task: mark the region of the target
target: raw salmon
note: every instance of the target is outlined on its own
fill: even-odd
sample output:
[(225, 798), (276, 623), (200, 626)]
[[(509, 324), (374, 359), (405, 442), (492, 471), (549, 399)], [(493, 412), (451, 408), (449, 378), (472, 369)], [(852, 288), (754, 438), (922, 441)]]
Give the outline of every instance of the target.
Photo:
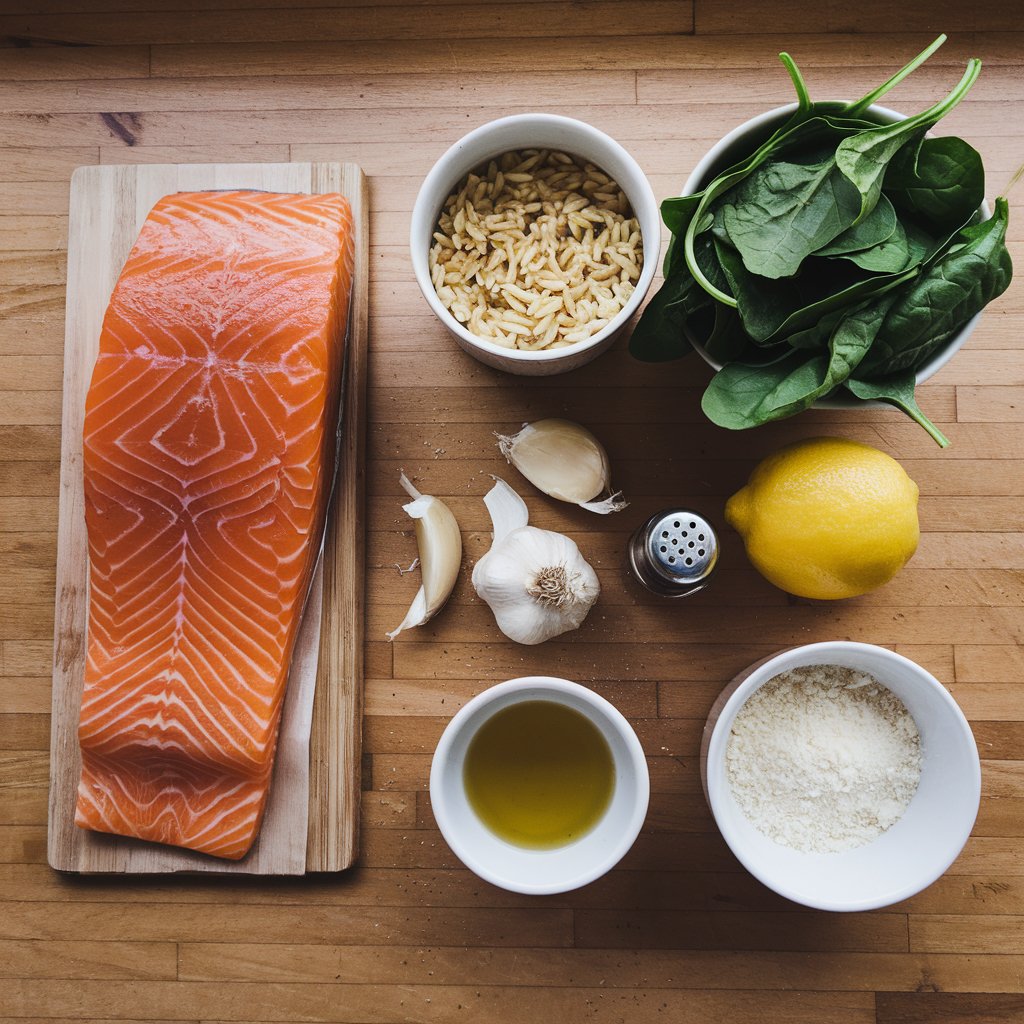
[(185, 847), (231, 860), (244, 856), (256, 836), (266, 801), (290, 659), (318, 550), (334, 467), (338, 393), (352, 273), (353, 237), (350, 207), (342, 195), (297, 195), (236, 191), (171, 194), (151, 209), (108, 305), (87, 401), (84, 432), (84, 475), (90, 575), (87, 663), (79, 730), (83, 766), (75, 817), (80, 827)]

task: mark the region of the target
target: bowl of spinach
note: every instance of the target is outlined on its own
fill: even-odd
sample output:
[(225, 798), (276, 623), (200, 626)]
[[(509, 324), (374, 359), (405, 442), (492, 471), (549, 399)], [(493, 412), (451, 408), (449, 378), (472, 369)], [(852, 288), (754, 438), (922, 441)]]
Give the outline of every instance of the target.
[(647, 362), (675, 359), (694, 349), (717, 371), (701, 401), (706, 416), (724, 428), (743, 429), (794, 415), (814, 405), (886, 402), (909, 414), (943, 447), (949, 442), (917, 406), (914, 387), (936, 372), (962, 345), (984, 307), (1008, 287), (1013, 270), (1005, 242), (1009, 211), (1005, 197), (997, 198), (991, 212), (984, 202), (985, 178), (981, 155), (963, 139), (931, 135), (931, 129), (963, 99), (978, 77), (981, 61), (971, 59), (959, 83), (942, 99), (918, 114), (904, 117), (876, 102), (925, 61), (945, 40), (943, 35), (886, 82), (856, 101), (812, 102), (798, 67), (788, 54), (779, 55), (796, 88), (797, 103), (758, 116), (727, 135), (697, 166), (681, 196), (664, 200), (660, 212), (673, 236), (664, 263), (664, 284), (649, 304), (629, 341), (632, 355)]

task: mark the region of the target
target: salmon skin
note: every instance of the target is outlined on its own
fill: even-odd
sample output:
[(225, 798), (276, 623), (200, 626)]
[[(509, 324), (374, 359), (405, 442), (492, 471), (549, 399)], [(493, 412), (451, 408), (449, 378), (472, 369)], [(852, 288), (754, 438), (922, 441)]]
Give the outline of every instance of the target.
[(166, 843), (233, 860), (245, 856), (258, 832), (267, 798), (289, 665), (320, 544), (333, 476), (344, 341), (353, 271), (353, 224), (344, 196), (234, 191), (173, 194), (154, 205), (120, 275), (104, 318), (98, 355), (86, 401), (83, 454), (90, 579), (86, 670), (78, 736), (83, 760), (75, 822), (83, 828)]

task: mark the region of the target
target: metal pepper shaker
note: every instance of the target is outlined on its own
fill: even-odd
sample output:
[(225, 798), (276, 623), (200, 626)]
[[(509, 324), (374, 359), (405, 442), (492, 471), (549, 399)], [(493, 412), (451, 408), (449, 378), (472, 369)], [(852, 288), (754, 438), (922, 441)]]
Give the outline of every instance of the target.
[(682, 597), (699, 591), (707, 584), (717, 564), (719, 547), (717, 535), (709, 520), (689, 509), (667, 509), (650, 517), (630, 538), (627, 551), (628, 567), (633, 576), (651, 592), (667, 597)]

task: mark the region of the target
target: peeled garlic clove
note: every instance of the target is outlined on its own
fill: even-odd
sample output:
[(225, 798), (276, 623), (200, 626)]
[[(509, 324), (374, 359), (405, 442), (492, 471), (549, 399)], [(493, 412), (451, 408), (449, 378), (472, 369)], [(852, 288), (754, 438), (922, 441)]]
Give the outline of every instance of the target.
[(575, 542), (562, 534), (530, 527), (525, 502), (503, 481), (497, 479), (495, 485), (484, 499), (492, 518), (494, 537), (491, 548), (475, 565), (472, 580), (477, 593), (490, 607), (500, 630), (512, 640), (527, 645), (534, 645), (579, 627), (600, 593), (600, 585), (595, 572), (582, 556)]
[[(621, 492), (611, 493), (609, 459), (603, 446), (591, 432), (579, 424), (564, 419), (545, 419), (525, 426), (515, 435), (497, 435), (500, 450), (509, 462), (539, 489), (550, 496), (601, 514), (620, 511), (629, 505), (621, 497)], [(607, 498), (594, 500), (603, 494), (609, 494)]]
[(399, 476), (401, 485), (414, 500), (402, 507), (415, 523), (422, 583), (404, 619), (397, 629), (387, 634), (389, 640), (393, 640), (403, 630), (424, 624), (431, 619), (447, 600), (455, 584), (461, 562), (462, 548), (461, 536), (458, 525), (449, 508), (438, 498), (420, 493), (403, 473)]

